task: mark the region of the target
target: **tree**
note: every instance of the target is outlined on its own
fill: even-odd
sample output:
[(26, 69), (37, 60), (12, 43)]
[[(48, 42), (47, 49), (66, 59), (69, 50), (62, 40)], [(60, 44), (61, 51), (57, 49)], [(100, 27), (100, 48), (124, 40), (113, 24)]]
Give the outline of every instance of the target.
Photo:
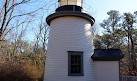
[(137, 21), (137, 11), (133, 14), (129, 13), (125, 13), (122, 15), (120, 15), (118, 11), (114, 10), (112, 10), (107, 13), (109, 16), (108, 18), (103, 21), (100, 25), (104, 30), (103, 35), (99, 36), (101, 35), (96, 35), (94, 40), (95, 48), (101, 48), (105, 49), (112, 48), (120, 48), (122, 51), (124, 55), (125, 53), (125, 58), (123, 60), (124, 65), (127, 65), (128, 66), (128, 70), (131, 71), (136, 71), (137, 66), (136, 64), (137, 44), (137, 25), (136, 27)]
[(109, 34), (116, 32), (114, 31), (118, 29), (118, 22), (119, 22), (121, 17), (120, 16), (119, 12), (115, 10), (110, 10), (110, 11), (106, 13), (109, 15), (108, 19), (102, 21), (104, 22), (100, 24), (102, 28), (103, 27), (107, 33), (111, 33)]
[[(25, 23), (29, 21), (27, 21), (29, 18), (30, 17), (34, 18), (32, 17), (36, 16), (34, 14), (38, 11), (44, 8), (44, 6), (45, 8), (47, 4), (46, 4), (35, 10), (28, 12), (24, 12), (19, 9), (21, 7), (25, 6), (26, 4), (30, 4), (34, 3), (34, 0), (5, 0), (1, 1), (3, 3), (3, 5), (0, 5), (1, 6), (0, 11), (0, 41), (5, 40), (5, 38), (9, 32), (15, 28), (17, 27), (11, 26), (14, 24), (14, 20), (16, 23), (16, 20), (20, 21), (17, 23), (20, 24), (20, 25)], [(23, 20), (27, 20), (26, 21), (22, 21), (21, 17), (26, 18), (24, 17), (28, 18)]]
[(15, 8), (19, 6), (20, 5), (28, 3), (30, 0), (20, 0), (22, 1), (18, 0), (20, 1), (16, 0), (3, 0), (3, 5), (1, 9), (0, 10), (0, 40), (6, 39), (5, 38), (5, 37), (9, 31), (10, 32), (12, 29), (13, 28), (9, 28), (8, 32), (7, 30), (8, 26), (11, 21), (15, 18), (21, 16), (26, 15), (29, 13), (16, 15), (13, 13), (15, 12)]
[[(23, 71), (27, 77), (25, 78), (29, 80), (28, 77), (37, 81), (39, 80), (42, 81), (44, 72), (45, 60), (48, 36), (48, 31), (49, 33), (48, 27), (43, 21), (43, 19), (45, 23), (45, 19), (44, 16), (41, 18), (37, 16), (40, 16), (36, 14), (36, 12), (41, 14), (39, 11), (45, 7), (47, 8), (43, 10), (45, 10), (49, 7), (45, 6), (48, 4), (45, 4), (39, 8), (31, 11), (24, 11), (20, 9), (20, 7), (24, 7), (24, 5), (32, 5), (33, 4), (35, 0), (6, 0), (2, 0), (3, 5), (2, 6), (0, 2), (0, 64), (2, 60), (3, 62), (4, 60), (3, 64), (10, 63), (10, 62), (14, 63), (23, 64), (23, 67), (21, 66), (18, 67), (23, 69)], [(23, 41), (23, 36), (26, 34), (28, 26), (30, 28), (31, 26), (35, 26), (38, 24), (40, 25), (36, 27), (39, 28), (39, 31), (36, 36), (36, 42), (33, 44), (29, 44), (31, 43), (24, 40)], [(11, 69), (10, 71), (17, 68), (18, 69), (17, 67), (13, 67), (13, 68), (8, 67), (8, 70), (6, 67), (5, 70), (9, 71), (9, 69)], [(36, 20), (38, 22), (30, 26), (31, 23)], [(40, 21), (37, 19), (41, 19), (41, 20), (40, 24), (38, 21)], [(33, 1), (33, 3), (31, 2)], [(37, 1), (39, 0), (36, 0)]]
[[(112, 47), (112, 40), (110, 39), (112, 39), (110, 35), (109, 34), (105, 34), (101, 36), (97, 35), (96, 35), (94, 40), (95, 48), (100, 49), (100, 48), (103, 49), (108, 49)], [(108, 41), (108, 39), (109, 39), (109, 40)]]
[[(119, 23), (121, 19), (121, 17), (119, 13), (120, 12), (115, 10), (111, 10), (108, 12), (106, 13), (110, 16), (106, 19), (102, 21), (104, 22), (100, 23), (100, 25), (104, 30), (105, 31), (103, 36), (102, 37), (102, 42), (104, 43), (105, 47), (105, 48), (109, 49), (107, 48), (120, 48), (120, 46), (123, 42), (123, 41), (122, 37), (126, 34), (123, 33), (125, 32), (121, 30), (119, 26)], [(123, 34), (121, 34), (122, 32)]]
[(129, 60), (130, 68), (128, 69), (132, 70), (136, 70), (137, 66), (136, 65), (136, 58), (135, 49), (135, 45), (136, 35), (137, 37), (136, 32), (137, 32), (135, 28), (134, 29), (134, 25), (136, 22), (135, 18), (136, 18), (134, 14), (128, 13), (124, 13), (123, 18), (124, 16), (123, 20), (122, 27), (125, 32), (126, 30), (126, 34), (128, 39), (128, 48)]

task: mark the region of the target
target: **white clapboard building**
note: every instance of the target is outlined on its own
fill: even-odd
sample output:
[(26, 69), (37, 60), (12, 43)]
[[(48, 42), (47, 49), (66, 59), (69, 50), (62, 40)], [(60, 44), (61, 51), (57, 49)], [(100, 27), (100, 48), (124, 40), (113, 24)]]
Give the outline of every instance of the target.
[[(48, 47), (47, 51), (45, 68), (44, 81), (114, 81), (119, 81), (119, 60), (123, 57), (121, 53), (121, 51), (115, 55), (115, 54), (111, 56), (111, 52), (110, 51), (108, 56), (107, 56), (108, 50), (103, 49), (94, 50), (97, 52), (94, 52), (93, 40), (92, 33), (92, 25), (94, 24), (95, 20), (92, 16), (84, 12), (86, 11), (82, 8), (83, 2), (83, 0), (59, 0), (58, 2), (60, 6), (56, 10), (56, 12), (48, 16), (46, 19), (47, 24), (50, 26), (50, 31), (49, 36)], [(106, 53), (107, 54), (102, 57), (100, 51), (99, 53), (100, 50), (103, 52), (107, 51)], [(113, 68), (114, 69), (116, 70), (111, 74)], [(105, 75), (106, 70), (109, 71)], [(120, 51), (117, 49), (113, 51)], [(116, 66), (112, 68), (111, 65)], [(110, 80), (109, 76), (111, 76), (111, 80)], [(110, 59), (113, 58), (113, 60)], [(104, 67), (102, 68), (103, 65)], [(107, 76), (108, 78), (105, 77)]]

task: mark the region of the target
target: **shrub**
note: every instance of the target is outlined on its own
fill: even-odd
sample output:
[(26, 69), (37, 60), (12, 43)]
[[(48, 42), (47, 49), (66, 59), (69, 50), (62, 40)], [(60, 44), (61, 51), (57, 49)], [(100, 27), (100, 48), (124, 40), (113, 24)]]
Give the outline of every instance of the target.
[(33, 81), (33, 79), (31, 78), (25, 73), (23, 68), (25, 68), (23, 66), (25, 65), (21, 63), (5, 62), (7, 63), (1, 63), (0, 66), (0, 81)]

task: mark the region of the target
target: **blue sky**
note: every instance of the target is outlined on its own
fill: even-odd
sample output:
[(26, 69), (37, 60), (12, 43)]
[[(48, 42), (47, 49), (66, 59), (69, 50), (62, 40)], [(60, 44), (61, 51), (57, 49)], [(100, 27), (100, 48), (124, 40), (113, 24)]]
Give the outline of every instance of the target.
[[(107, 17), (107, 12), (111, 10), (116, 10), (120, 12), (120, 14), (127, 12), (129, 12), (134, 13), (132, 12), (137, 11), (137, 0), (83, 0), (85, 5), (85, 3), (89, 5), (90, 5), (90, 12), (95, 19), (96, 21), (96, 25), (97, 23), (99, 33), (103, 32), (102, 31), (100, 27), (99, 29), (99, 23), (100, 23), (105, 19), (107, 19), (108, 15)], [(54, 9), (55, 9), (57, 5), (56, 5), (58, 0), (35, 0), (40, 2), (36, 2), (32, 4), (26, 6), (25, 8), (25, 5), (22, 9), (26, 11), (32, 11), (39, 8), (40, 7), (46, 4), (48, 5), (42, 10), (37, 13), (39, 16), (43, 14), (44, 14), (44, 18), (43, 21), (45, 21), (46, 17), (47, 16), (48, 16), (50, 12), (54, 11)], [(36, 22), (31, 25), (33, 26), (32, 30), (31, 29), (30, 27), (29, 30), (30, 31), (33, 31), (33, 34), (32, 32), (28, 32), (26, 35), (26, 36), (28, 39), (26, 40), (33, 41), (34, 37), (34, 32), (35, 32), (39, 29), (37, 29), (38, 24), (35, 24), (40, 21), (34, 21)], [(50, 9), (50, 11), (48, 11), (45, 9)]]
[(106, 13), (110, 10), (118, 10), (121, 14), (125, 12), (129, 12), (134, 13), (132, 12), (137, 11), (137, 0), (85, 0), (85, 2), (89, 2), (93, 8), (93, 10), (94, 14), (92, 14), (96, 16), (95, 17), (98, 23), (99, 22), (100, 22), (107, 17), (107, 14)]
[[(90, 11), (96, 20), (96, 22), (102, 22), (102, 20), (107, 18), (107, 14), (106, 13), (111, 10), (118, 10), (121, 14), (125, 12), (129, 12), (134, 13), (132, 12), (137, 11), (137, 0), (83, 0), (85, 5), (85, 3), (88, 4), (90, 7)], [(42, 0), (41, 2), (43, 3), (40, 5), (48, 4), (48, 7), (51, 9), (55, 8), (55, 2), (56, 4), (58, 0)], [(39, 6), (36, 6), (33, 8), (37, 7)]]
[(102, 28), (100, 28), (99, 23), (100, 23), (105, 19), (107, 19), (108, 15), (107, 16), (107, 12), (111, 10), (115, 10), (119, 11), (119, 12), (121, 15), (126, 12), (134, 13), (134, 11), (137, 11), (137, 0), (85, 0), (85, 2), (91, 5), (92, 9), (91, 12), (92, 10), (93, 16), (94, 17), (96, 21), (96, 25), (98, 29), (97, 28), (97, 33), (100, 34), (102, 34)]

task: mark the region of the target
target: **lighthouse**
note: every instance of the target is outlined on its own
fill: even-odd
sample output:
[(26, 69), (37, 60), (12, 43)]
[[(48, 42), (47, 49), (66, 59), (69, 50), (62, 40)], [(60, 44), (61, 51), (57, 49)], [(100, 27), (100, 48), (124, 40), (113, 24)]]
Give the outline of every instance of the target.
[(47, 24), (50, 26), (50, 30), (48, 44), (46, 59), (45, 68), (44, 81), (95, 81), (94, 76), (93, 64), (93, 60), (91, 58), (92, 54), (93, 56), (94, 48), (92, 38), (92, 27), (95, 21), (95, 19), (90, 15), (86, 13), (82, 6), (83, 4), (83, 0), (59, 0), (58, 3), (60, 5), (53, 14), (49, 15), (46, 19)]

